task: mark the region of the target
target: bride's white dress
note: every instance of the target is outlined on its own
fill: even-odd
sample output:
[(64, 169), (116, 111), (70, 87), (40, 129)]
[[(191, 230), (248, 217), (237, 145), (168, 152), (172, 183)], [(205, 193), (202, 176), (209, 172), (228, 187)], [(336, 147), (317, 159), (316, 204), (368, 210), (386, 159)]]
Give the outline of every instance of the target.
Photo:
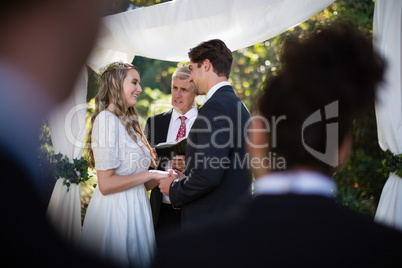
[[(149, 266), (154, 254), (155, 244), (154, 232), (149, 199), (144, 185), (143, 184), (125, 191), (104, 196), (97, 186), (88, 207), (83, 226), (81, 241), (83, 245), (94, 253), (125, 266), (145, 267)], [(95, 170), (102, 170), (115, 169), (115, 175), (127, 175), (139, 173), (148, 170), (150, 162), (150, 153), (141, 141), (137, 139), (138, 144), (131, 138), (121, 122), (115, 115), (107, 111), (102, 111), (95, 119), (92, 135), (92, 144), (95, 161)]]

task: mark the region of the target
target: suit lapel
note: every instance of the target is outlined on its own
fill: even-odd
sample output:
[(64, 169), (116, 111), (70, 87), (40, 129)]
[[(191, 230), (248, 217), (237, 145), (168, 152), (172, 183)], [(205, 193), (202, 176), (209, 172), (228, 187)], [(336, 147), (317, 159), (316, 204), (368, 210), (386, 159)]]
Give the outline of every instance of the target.
[(169, 126), (173, 110), (174, 109), (170, 109), (170, 110), (162, 114), (162, 115), (160, 119), (162, 120), (156, 123), (160, 125), (159, 131), (161, 132), (157, 133), (158, 137), (158, 143), (163, 142), (165, 142), (167, 138)]

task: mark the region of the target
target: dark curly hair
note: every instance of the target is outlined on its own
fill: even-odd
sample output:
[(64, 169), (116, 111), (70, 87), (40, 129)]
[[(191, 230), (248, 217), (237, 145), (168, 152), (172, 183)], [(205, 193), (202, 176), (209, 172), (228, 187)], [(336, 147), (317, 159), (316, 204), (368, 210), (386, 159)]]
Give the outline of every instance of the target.
[[(355, 118), (368, 105), (373, 103), (377, 86), (383, 79), (385, 64), (382, 58), (375, 52), (371, 40), (362, 35), (350, 22), (338, 21), (331, 25), (317, 30), (305, 39), (291, 38), (285, 43), (281, 57), (281, 65), (277, 75), (268, 79), (263, 87), (263, 92), (259, 100), (259, 113), (269, 120), (283, 116), (287, 118), (281, 121), (276, 128), (276, 141), (275, 147), (271, 146), (269, 150), (284, 158), (288, 169), (300, 166), (309, 167), (328, 174), (333, 171), (333, 166), (315, 157), (306, 149), (306, 145), (315, 150), (322, 153), (329, 149), (327, 145), (328, 134), (338, 138), (337, 143), (338, 147), (350, 132)], [(319, 120), (306, 127), (306, 121), (314, 112)], [(327, 133), (329, 124), (336, 126), (334, 133)], [(330, 116), (328, 108), (332, 104), (335, 108)], [(334, 150), (331, 155), (337, 155)]]

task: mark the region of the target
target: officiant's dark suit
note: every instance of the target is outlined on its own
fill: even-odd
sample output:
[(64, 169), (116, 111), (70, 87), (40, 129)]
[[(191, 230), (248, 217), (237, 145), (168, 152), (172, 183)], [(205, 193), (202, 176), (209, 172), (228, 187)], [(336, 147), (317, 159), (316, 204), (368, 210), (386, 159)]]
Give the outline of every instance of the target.
[(144, 131), (146, 135), (151, 147), (153, 148), (158, 144), (166, 141), (167, 136), (169, 127), (169, 123), (172, 115), (173, 109), (171, 109), (167, 111), (148, 118), (145, 126), (145, 130)]
[[(348, 211), (335, 200), (336, 184), (331, 176), (336, 166), (346, 160), (351, 149), (351, 134), (352, 124), (374, 100), (376, 86), (383, 80), (384, 63), (373, 49), (372, 40), (366, 38), (353, 27), (346, 24), (334, 22), (329, 28), (320, 29), (307, 39), (293, 38), (285, 44), (281, 59), (281, 68), (276, 76), (267, 79), (257, 105), (259, 113), (264, 119), (254, 118), (252, 125), (248, 150), (254, 162), (252, 166), (256, 179), (254, 186), (256, 197), (248, 199), (231, 212), (198, 226), (190, 226), (162, 241), (155, 267), (163, 267), (167, 263), (174, 263), (176, 267), (387, 267), (402, 267), (402, 233), (374, 222), (372, 218)], [(305, 127), (308, 119), (319, 113), (332, 121), (318, 120)], [(286, 119), (277, 124), (273, 140), (273, 129), (266, 125), (284, 115)], [(313, 148), (318, 152), (326, 152), (317, 156), (310, 153), (306, 148)], [(336, 130), (328, 132), (328, 126), (335, 123)], [(335, 142), (336, 146), (327, 146), (328, 141)], [(271, 165), (263, 161), (271, 156)], [(278, 164), (272, 165), (274, 153)], [(344, 54), (348, 54), (348, 61), (344, 61)], [(337, 79), (331, 79), (335, 73)]]
[[(148, 117), (145, 128), (145, 134), (150, 145), (153, 149), (157, 144), (165, 142), (168, 134), (170, 120), (172, 115), (173, 109), (171, 109), (166, 112), (154, 116)], [(150, 200), (152, 212), (154, 228), (158, 225), (159, 216), (160, 210), (162, 203), (162, 194), (157, 186), (151, 191)], [(173, 211), (172, 207), (172, 212), (178, 215), (172, 217), (179, 217), (181, 211)]]
[[(167, 111), (148, 118), (145, 128), (145, 134), (152, 148), (158, 144), (164, 142), (171, 142), (186, 136), (193, 123), (198, 112), (197, 106), (195, 104), (195, 99), (197, 92), (194, 84), (189, 79), (191, 73), (187, 65), (177, 68), (172, 75), (171, 90), (171, 103), (173, 108)], [(158, 240), (160, 233), (168, 231), (173, 228), (179, 228), (181, 220), (181, 211), (172, 207), (168, 198), (161, 193), (158, 186), (152, 190), (150, 198), (153, 219), (156, 238)], [(184, 161), (177, 163), (173, 163), (173, 168), (184, 170)]]

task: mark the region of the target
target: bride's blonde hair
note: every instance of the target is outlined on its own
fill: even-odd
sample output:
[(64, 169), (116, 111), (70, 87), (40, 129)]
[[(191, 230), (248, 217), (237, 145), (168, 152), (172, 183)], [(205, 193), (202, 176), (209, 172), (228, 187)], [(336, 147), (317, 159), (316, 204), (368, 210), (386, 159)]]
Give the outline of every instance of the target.
[(117, 116), (124, 126), (131, 138), (138, 143), (138, 136), (149, 151), (151, 155), (152, 164), (155, 165), (155, 156), (143, 132), (139, 123), (138, 113), (134, 107), (126, 107), (125, 103), (122, 96), (123, 88), (123, 82), (127, 74), (128, 70), (133, 69), (140, 73), (137, 67), (129, 63), (117, 62), (113, 62), (104, 68), (99, 79), (100, 88), (95, 98), (95, 111), (91, 119), (91, 125), (88, 134), (88, 160), (91, 167), (95, 168), (95, 162), (93, 152), (91, 145), (92, 141), (92, 132), (95, 119), (99, 113), (107, 108), (111, 102), (114, 106), (113, 113)]

